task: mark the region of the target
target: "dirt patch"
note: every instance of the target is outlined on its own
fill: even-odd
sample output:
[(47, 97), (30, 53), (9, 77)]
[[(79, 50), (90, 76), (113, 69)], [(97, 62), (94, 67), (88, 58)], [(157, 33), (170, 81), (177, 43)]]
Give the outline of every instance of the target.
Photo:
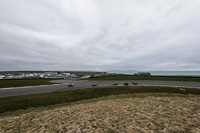
[(112, 98), (106, 100), (95, 102), (91, 102), (82, 104), (78, 104), (73, 106), (65, 106), (60, 108), (38, 112), (35, 111), (17, 116), (7, 116), (0, 118), (0, 132), (11, 132), (9, 133), (18, 132), (75, 132), (141, 132), (189, 132), (200, 133), (200, 97), (195, 95), (183, 96), (177, 95), (173, 96), (169, 96), (155, 97), (151, 96), (140, 98), (129, 97), (131, 95), (124, 95), (122, 96), (111, 96)]

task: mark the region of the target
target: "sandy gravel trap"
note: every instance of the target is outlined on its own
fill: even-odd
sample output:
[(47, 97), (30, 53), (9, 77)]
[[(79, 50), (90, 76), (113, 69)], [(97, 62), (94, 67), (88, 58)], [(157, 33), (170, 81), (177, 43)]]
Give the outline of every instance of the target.
[(18, 116), (5, 116), (0, 118), (0, 132), (12, 133), (19, 132), (19, 133), (28, 132), (32, 133), (33, 132), (68, 132), (72, 133), (79, 132), (94, 132), (98, 133), (111, 132), (123, 132), (128, 133), (143, 132), (147, 133), (152, 132), (176, 132), (174, 133), (183, 132), (187, 133), (189, 132), (196, 133), (200, 133), (200, 97), (194, 95), (182, 96), (178, 95), (172, 96), (161, 96), (157, 97), (149, 96), (141, 98), (136, 98), (125, 95), (119, 96), (110, 96), (110, 98), (102, 100), (95, 102), (90, 102), (86, 103), (76, 104), (72, 106), (67, 105), (54, 109), (49, 110), (35, 111), (28, 113), (22, 114)]

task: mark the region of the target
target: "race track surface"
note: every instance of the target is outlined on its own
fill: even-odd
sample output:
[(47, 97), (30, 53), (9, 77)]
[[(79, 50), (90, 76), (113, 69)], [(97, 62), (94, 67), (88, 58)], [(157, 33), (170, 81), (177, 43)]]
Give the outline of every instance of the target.
[[(32, 86), (24, 87), (20, 87), (4, 88), (0, 88), (0, 97), (3, 97), (21, 95), (31, 94), (40, 93), (51, 92), (68, 90), (86, 88), (91, 88), (93, 83), (97, 83), (97, 87), (110, 86), (114, 85), (113, 84), (113, 82), (117, 82), (119, 85), (123, 85), (126, 82), (130, 84), (128, 85), (132, 85), (133, 82), (137, 82), (139, 86), (162, 86), (179, 87), (196, 88), (200, 88), (200, 82), (188, 82), (170, 81), (144, 81), (140, 80), (134, 81), (86, 81), (88, 80), (80, 81), (61, 80), (57, 80), (53, 81), (50, 81), (56, 84), (50, 85)], [(70, 83), (74, 84), (74, 87), (68, 87), (68, 83), (69, 85)]]

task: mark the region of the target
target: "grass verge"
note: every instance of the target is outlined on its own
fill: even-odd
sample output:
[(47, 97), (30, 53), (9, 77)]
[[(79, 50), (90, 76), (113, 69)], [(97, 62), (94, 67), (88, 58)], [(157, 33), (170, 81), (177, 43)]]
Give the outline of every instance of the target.
[(183, 95), (179, 94), (157, 93), (135, 93), (131, 94), (115, 95), (80, 101), (67, 104), (59, 104), (52, 106), (43, 107), (34, 109), (31, 108), (27, 110), (23, 111), (17, 111), (11, 114), (6, 116), (0, 117), (0, 131), (5, 133), (18, 132), (103, 132), (107, 133), (116, 132), (135, 132), (133, 133), (142, 132), (180, 132), (184, 133), (188, 132), (195, 133), (200, 132), (200, 125), (199, 127), (200, 117), (199, 113), (200, 109), (200, 102), (199, 104), (200, 97), (197, 95)]
[(177, 81), (192, 82), (200, 82), (200, 77), (176, 77), (170, 76), (172, 77), (160, 76), (139, 76), (123, 75), (111, 75), (113, 76), (108, 76), (98, 77), (86, 79), (91, 81), (102, 80), (147, 80), (162, 81)]
[(21, 79), (19, 80), (0, 80), (0, 88), (14, 87), (29, 86), (44, 85), (50, 84), (54, 84), (56, 83), (52, 83), (49, 81), (55, 80), (57, 79)]
[[(91, 88), (75, 90), (62, 91), (46, 93), (35, 94), (25, 95), (16, 96), (4, 97), (0, 98), (0, 113), (2, 113), (10, 111), (14, 111), (22, 109), (24, 110), (29, 108), (33, 108), (51, 105), (66, 103), (74, 102), (78, 101), (83, 100), (100, 97), (104, 96), (115, 95), (125, 94), (140, 93), (180, 93), (179, 88), (170, 87), (166, 87), (146, 86), (121, 86), (115, 87), (111, 86), (113, 87), (107, 87)], [(185, 88), (186, 92), (185, 94), (191, 94), (200, 95), (200, 89), (190, 88)]]

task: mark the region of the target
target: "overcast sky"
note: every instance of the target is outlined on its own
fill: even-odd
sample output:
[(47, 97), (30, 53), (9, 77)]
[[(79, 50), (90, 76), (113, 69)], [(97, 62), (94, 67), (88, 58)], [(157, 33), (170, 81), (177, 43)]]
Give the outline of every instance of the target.
[(187, 71), (194, 70), (200, 70), (200, 0), (108, 0), (19, 0), (15, 1), (11, 0), (0, 0), (0, 71), (21, 70), (87, 70), (96, 71), (119, 70), (141, 70), (145, 71), (160, 70), (183, 70)]

